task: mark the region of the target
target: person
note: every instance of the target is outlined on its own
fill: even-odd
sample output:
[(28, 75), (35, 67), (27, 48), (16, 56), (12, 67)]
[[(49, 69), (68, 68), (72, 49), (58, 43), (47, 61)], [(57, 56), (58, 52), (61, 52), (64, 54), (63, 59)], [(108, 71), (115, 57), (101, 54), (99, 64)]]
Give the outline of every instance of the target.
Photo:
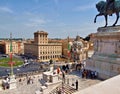
[(108, 10), (111, 5), (112, 5), (112, 11), (114, 11), (115, 4), (114, 6), (115, 0), (106, 0), (107, 3), (106, 8), (106, 12)]
[(63, 70), (62, 72), (62, 77), (64, 84), (65, 82), (65, 74)]
[(4, 90), (7, 89), (9, 89), (9, 84), (7, 80), (7, 78), (6, 76), (2, 82), (2, 85)]
[(61, 73), (60, 72), (60, 68), (58, 66), (57, 70), (57, 74)]
[(58, 81), (60, 78), (59, 73), (60, 75), (60, 68), (58, 66), (57, 71), (58, 77)]
[(76, 90), (78, 90), (78, 80), (76, 80)]
[(96, 70), (95, 72), (95, 78), (99, 77), (98, 76), (98, 72)]

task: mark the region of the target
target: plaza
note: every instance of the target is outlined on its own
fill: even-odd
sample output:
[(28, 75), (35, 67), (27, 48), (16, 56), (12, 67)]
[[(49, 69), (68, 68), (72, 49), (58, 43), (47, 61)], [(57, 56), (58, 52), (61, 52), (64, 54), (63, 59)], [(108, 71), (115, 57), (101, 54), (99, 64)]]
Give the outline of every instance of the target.
[[(41, 85), (40, 82), (41, 77), (42, 79), (42, 74), (38, 74), (36, 75), (31, 75), (29, 76), (33, 79), (33, 83), (27, 84), (27, 79), (26, 77), (18, 78), (17, 79), (17, 88), (15, 89), (10, 90), (8, 89), (9, 90), (4, 90), (0, 91), (0, 94), (35, 94), (35, 90), (36, 91), (40, 90)], [(93, 85), (101, 82), (101, 80), (93, 79), (89, 79), (81, 78), (81, 73), (78, 71), (74, 71), (72, 72), (68, 75), (66, 75), (66, 78), (69, 78), (69, 83), (70, 87), (75, 88), (75, 86), (76, 85), (72, 86), (73, 82), (75, 84), (75, 81), (77, 78), (78, 82), (79, 85), (78, 86), (78, 91), (86, 88)], [(21, 79), (21, 82), (18, 81)], [(49, 92), (47, 93), (49, 94)], [(72, 94), (71, 92), (70, 94)]]
[[(0, 7), (0, 61), (0, 94), (119, 94), (120, 92), (120, 22), (118, 21), (120, 17), (120, 0), (93, 0), (95, 1), (89, 0), (40, 0), (1, 0)], [(111, 19), (109, 20), (108, 16), (113, 16), (114, 13), (116, 15), (112, 18), (117, 18), (115, 20)], [(102, 16), (106, 19), (103, 21), (97, 17)], [(99, 23), (96, 24), (92, 24), (97, 22), (98, 19)]]

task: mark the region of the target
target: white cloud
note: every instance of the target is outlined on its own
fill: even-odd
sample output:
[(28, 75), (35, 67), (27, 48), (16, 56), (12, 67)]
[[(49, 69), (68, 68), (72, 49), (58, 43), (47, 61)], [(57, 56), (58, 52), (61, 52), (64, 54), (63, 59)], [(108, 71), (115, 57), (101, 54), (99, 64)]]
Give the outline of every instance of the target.
[(3, 6), (0, 7), (0, 12), (13, 13), (13, 10), (7, 7)]
[(36, 27), (45, 25), (47, 22), (46, 20), (38, 18), (34, 18), (36, 19), (29, 19), (29, 20), (25, 25), (29, 27)]

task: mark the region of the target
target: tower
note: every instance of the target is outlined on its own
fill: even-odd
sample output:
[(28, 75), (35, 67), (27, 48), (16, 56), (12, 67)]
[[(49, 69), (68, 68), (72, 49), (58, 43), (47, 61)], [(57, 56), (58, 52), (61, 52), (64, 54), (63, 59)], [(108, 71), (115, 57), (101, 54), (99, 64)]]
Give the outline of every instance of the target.
[(38, 31), (34, 33), (34, 39), (36, 44), (47, 44), (48, 42), (48, 36), (47, 38), (48, 33), (43, 31)]

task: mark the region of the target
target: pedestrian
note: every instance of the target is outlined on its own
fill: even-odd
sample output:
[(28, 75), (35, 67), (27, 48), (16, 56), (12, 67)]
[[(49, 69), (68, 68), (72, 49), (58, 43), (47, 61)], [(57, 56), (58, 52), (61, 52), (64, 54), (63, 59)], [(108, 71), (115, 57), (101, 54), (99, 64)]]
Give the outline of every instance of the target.
[(64, 84), (65, 82), (65, 74), (63, 70), (62, 72), (62, 77)]
[(67, 80), (67, 84), (69, 84), (69, 77)]
[(96, 70), (95, 72), (95, 78), (99, 77), (98, 76), (98, 72)]
[(57, 70), (57, 74), (61, 73), (60, 72), (60, 68), (58, 66)]
[(76, 80), (76, 90), (78, 90), (78, 80)]

